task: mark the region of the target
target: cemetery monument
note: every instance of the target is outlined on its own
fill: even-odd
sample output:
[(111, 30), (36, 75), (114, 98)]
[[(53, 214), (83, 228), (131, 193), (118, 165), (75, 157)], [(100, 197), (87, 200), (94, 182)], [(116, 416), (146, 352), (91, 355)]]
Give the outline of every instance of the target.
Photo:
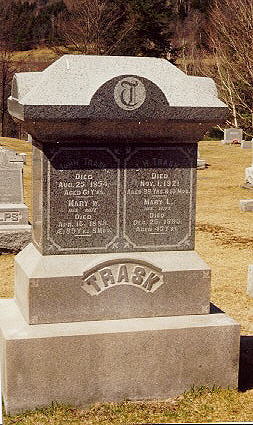
[(227, 115), (227, 106), (218, 99), (214, 82), (208, 78), (188, 76), (164, 59), (132, 57), (65, 55), (42, 72), (15, 74), (8, 110), (32, 136), (33, 150), (33, 242), (16, 256), (15, 300), (0, 300), (0, 312), (3, 394), (6, 411), (12, 413), (58, 402), (84, 406), (94, 402), (166, 398), (177, 395), (194, 386), (237, 387), (239, 344), (239, 325), (223, 313), (210, 314), (210, 269), (194, 250), (196, 187), (197, 143), (211, 126), (222, 123)]
[(23, 156), (18, 154), (14, 151), (1, 147), (0, 150), (0, 252), (17, 252), (31, 242), (31, 226), (28, 222), (28, 207), (24, 204), (23, 189)]

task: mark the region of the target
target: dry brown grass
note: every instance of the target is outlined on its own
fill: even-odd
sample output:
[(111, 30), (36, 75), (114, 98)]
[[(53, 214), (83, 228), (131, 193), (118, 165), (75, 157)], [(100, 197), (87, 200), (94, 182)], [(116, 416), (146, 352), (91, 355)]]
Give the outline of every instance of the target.
[(55, 60), (58, 56), (51, 48), (45, 47), (39, 47), (37, 48), (32, 50), (24, 51), (18, 51), (14, 53), (13, 58), (14, 61), (22, 61), (26, 62), (27, 60), (30, 61), (44, 61), (49, 62), (47, 61)]
[(200, 149), (201, 157), (210, 165), (207, 169), (198, 171), (197, 205), (196, 249), (204, 260), (209, 264), (212, 270), (212, 286), (211, 301), (241, 324), (241, 334), (252, 334), (252, 326), (249, 315), (249, 310), (253, 305), (252, 300), (246, 292), (248, 265), (253, 263), (253, 213), (239, 211), (239, 199), (253, 198), (253, 190), (247, 190), (240, 187), (244, 182), (244, 169), (252, 164), (252, 151), (243, 149), (238, 145), (222, 145), (218, 142), (200, 142)]

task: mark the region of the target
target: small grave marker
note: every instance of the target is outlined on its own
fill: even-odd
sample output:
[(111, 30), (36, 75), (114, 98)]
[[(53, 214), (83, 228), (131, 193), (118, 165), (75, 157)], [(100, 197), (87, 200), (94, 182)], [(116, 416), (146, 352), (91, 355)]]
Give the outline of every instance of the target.
[(224, 130), (224, 138), (223, 143), (226, 144), (239, 144), (242, 142), (243, 134), (243, 130), (238, 128), (229, 128)]
[(23, 165), (23, 158), (15, 152), (4, 148), (0, 148), (0, 251), (7, 252), (17, 252), (25, 246), (31, 241), (31, 227), (28, 223), (28, 207), (24, 204), (23, 191), (23, 175), (22, 171)]

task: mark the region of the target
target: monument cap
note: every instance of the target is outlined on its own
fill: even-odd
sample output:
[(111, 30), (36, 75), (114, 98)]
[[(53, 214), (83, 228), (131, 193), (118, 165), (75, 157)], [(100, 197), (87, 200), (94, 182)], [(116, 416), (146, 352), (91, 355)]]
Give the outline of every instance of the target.
[(165, 59), (137, 57), (103, 56), (73, 55), (64, 55), (42, 72), (19, 73), (14, 76), (11, 95), (9, 99), (9, 112), (18, 119), (24, 121), (28, 120), (41, 121), (48, 120), (52, 121), (93, 120), (126, 120), (137, 121), (142, 119), (151, 120), (188, 120), (209, 122), (213, 121), (218, 122), (223, 121), (227, 114), (227, 106), (218, 99), (214, 81), (210, 78), (189, 76)]

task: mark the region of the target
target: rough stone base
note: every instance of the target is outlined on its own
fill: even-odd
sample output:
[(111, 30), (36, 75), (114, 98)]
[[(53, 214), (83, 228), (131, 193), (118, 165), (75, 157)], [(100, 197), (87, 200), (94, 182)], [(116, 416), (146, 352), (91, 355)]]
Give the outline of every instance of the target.
[(25, 225), (1, 225), (0, 230), (0, 253), (4, 253), (8, 252), (17, 253), (23, 249), (27, 245), (31, 242), (32, 238), (32, 234), (31, 225), (27, 224)]
[(223, 314), (132, 319), (43, 325), (27, 325), (13, 300), (0, 300), (1, 357), (3, 394), (6, 411), (10, 414), (51, 404), (53, 401), (67, 403), (77, 406), (86, 406), (93, 402), (148, 399), (165, 399), (181, 393), (193, 387), (205, 386), (237, 387), (239, 352), (239, 326), (235, 321)]
[(240, 210), (244, 212), (253, 212), (253, 199), (249, 199), (245, 200), (240, 200)]
[[(193, 251), (171, 251), (134, 253), (55, 255), (44, 256), (31, 244), (17, 255), (15, 263), (15, 296), (20, 309), (28, 323), (33, 324), (67, 322), (93, 320), (105, 320), (141, 317), (166, 316), (209, 313), (210, 287), (210, 267)], [(145, 281), (150, 275), (159, 280), (151, 287), (145, 285)], [(136, 270), (143, 272), (144, 278), (137, 274)], [(104, 281), (100, 277), (104, 272)], [(98, 292), (96, 285), (101, 285)], [(95, 279), (96, 284), (92, 284)]]

